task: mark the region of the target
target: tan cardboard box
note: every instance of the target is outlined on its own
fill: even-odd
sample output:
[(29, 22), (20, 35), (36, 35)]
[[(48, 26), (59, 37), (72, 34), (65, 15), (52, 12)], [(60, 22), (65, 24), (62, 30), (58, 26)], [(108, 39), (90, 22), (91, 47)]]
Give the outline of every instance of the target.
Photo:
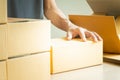
[(0, 80), (7, 80), (6, 67), (6, 62), (4, 61), (0, 61)]
[(76, 69), (83, 68), (96, 65), (101, 64), (102, 64), (103, 61), (102, 56), (103, 58), (102, 42), (103, 41), (101, 41), (97, 43), (95, 43), (91, 41), (83, 42), (79, 39), (75, 39), (70, 41), (68, 41), (63, 38), (59, 38), (57, 39), (52, 39), (52, 43), (51, 56), (51, 73), (56, 73), (72, 70)]
[(50, 49), (50, 21), (48, 20), (31, 20), (27, 19), (29, 20), (19, 20), (21, 21), (17, 20), (19, 21), (13, 20), (9, 20), (9, 23), (7, 24), (8, 28), (8, 37), (7, 35), (8, 39), (7, 38), (8, 42), (7, 41), (8, 48), (8, 57), (10, 57), (22, 55), (32, 53), (36, 53), (40, 52), (49, 51)]
[(8, 76), (8, 80), (50, 80), (50, 53), (48, 52), (44, 52), (46, 53), (42, 53), (30, 55), (16, 58), (10, 59), (8, 59), (7, 64)]
[(6, 40), (7, 36), (7, 24), (0, 24), (0, 60), (7, 59), (7, 48), (6, 50), (7, 46)]
[(7, 0), (0, 0), (0, 23), (7, 23)]
[(115, 16), (96, 15), (98, 14), (94, 15), (69, 15), (69, 19), (75, 24), (79, 26), (81, 26), (89, 30), (97, 32), (103, 39), (104, 44), (103, 45), (104, 52), (111, 53), (120, 53), (120, 17), (117, 17), (116, 21), (114, 17)]

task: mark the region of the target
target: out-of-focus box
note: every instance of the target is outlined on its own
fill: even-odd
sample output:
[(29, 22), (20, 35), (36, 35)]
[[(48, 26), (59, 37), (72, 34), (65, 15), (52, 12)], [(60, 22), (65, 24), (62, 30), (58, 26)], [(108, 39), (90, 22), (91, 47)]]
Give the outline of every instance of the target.
[(0, 61), (0, 80), (7, 80), (6, 67), (6, 61)]
[(51, 25), (49, 20), (37, 20), (33, 19), (35, 20), (31, 19), (20, 19), (10, 18), (8, 19), (7, 28), (7, 49), (8, 57), (12, 57), (17, 56), (28, 54), (43, 52), (45, 52), (50, 50), (50, 27)]
[(46, 53), (42, 53), (30, 55), (16, 58), (12, 58), (7, 60), (8, 80), (50, 80), (50, 52), (44, 52)]
[(117, 54), (113, 53), (115, 54), (108, 53), (104, 53), (103, 57), (104, 61), (109, 62), (115, 63), (116, 64), (120, 64), (120, 54)]
[(7, 37), (7, 24), (0, 24), (0, 60), (8, 59), (7, 58), (7, 45), (6, 41)]
[(76, 69), (88, 67), (98, 65), (103, 63), (103, 51), (102, 47), (103, 49), (102, 41), (101, 41), (97, 43), (95, 43), (91, 41), (83, 42), (79, 39), (75, 39), (70, 41), (65, 40), (67, 39), (62, 38), (58, 38), (56, 39), (52, 39), (52, 43), (51, 56), (51, 73), (54, 74), (52, 73), (57, 73), (61, 72), (68, 71)]
[(0, 23), (7, 23), (7, 0), (0, 0)]

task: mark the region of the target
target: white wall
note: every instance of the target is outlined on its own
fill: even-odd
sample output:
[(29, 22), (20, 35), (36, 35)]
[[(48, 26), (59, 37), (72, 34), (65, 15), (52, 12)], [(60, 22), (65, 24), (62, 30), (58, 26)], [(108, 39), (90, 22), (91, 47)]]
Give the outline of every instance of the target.
[[(84, 15), (88, 15), (92, 13), (92, 11), (86, 1), (87, 0), (56, 0), (56, 2), (58, 6), (68, 18), (69, 13), (70, 14), (77, 14)], [(52, 30), (51, 35), (52, 38), (62, 37), (66, 36), (66, 32), (63, 31), (57, 28), (52, 25), (52, 27), (51, 32)]]

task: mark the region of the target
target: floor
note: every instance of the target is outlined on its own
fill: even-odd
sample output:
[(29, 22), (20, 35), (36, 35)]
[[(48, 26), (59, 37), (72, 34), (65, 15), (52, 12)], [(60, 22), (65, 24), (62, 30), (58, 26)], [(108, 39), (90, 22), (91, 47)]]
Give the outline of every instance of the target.
[(104, 62), (103, 65), (100, 65), (92, 67), (81, 69), (71, 71), (57, 74), (52, 75), (52, 80), (120, 80), (120, 65), (110, 63), (106, 62)]

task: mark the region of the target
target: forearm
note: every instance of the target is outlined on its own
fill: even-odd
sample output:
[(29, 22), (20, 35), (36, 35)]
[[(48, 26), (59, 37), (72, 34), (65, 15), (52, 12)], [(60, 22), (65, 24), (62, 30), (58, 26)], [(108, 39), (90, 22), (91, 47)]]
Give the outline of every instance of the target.
[(57, 27), (65, 31), (69, 31), (68, 30), (70, 26), (68, 25), (72, 23), (66, 18), (66, 17), (60, 9), (59, 11), (59, 7), (58, 9), (54, 1), (55, 0), (50, 1), (46, 0), (44, 1), (48, 1), (44, 3), (48, 3), (50, 4), (45, 4), (44, 8), (45, 12), (44, 10), (45, 13), (44, 13), (47, 19), (50, 19), (53, 24)]

